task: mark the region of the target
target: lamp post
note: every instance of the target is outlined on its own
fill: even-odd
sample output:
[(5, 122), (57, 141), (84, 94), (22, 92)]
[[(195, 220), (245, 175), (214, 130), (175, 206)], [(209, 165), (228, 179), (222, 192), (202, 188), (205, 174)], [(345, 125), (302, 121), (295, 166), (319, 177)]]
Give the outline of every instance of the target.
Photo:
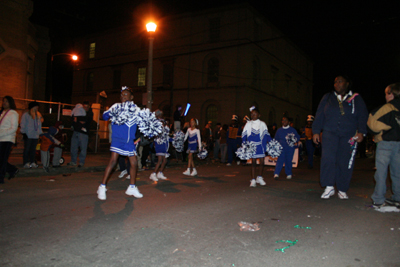
[(152, 94), (152, 82), (153, 62), (153, 51), (154, 33), (156, 29), (157, 25), (155, 23), (151, 22), (146, 24), (146, 27), (149, 34), (149, 47), (148, 66), (148, 70), (147, 91), (147, 108), (151, 110), (153, 101)]
[[(50, 102), (52, 102), (53, 86), (53, 60), (55, 56), (70, 56), (71, 60), (76, 61), (78, 60), (78, 56), (76, 54), (64, 53), (60, 53), (56, 54), (52, 54), (51, 56), (50, 69)], [(49, 112), (51, 115), (52, 111), (52, 104), (50, 104)]]

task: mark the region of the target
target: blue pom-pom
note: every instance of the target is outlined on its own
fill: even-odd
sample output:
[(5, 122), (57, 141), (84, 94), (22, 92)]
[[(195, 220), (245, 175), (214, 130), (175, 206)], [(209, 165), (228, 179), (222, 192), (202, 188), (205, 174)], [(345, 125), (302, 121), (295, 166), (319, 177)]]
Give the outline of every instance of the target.
[(208, 154), (208, 152), (205, 148), (204, 145), (200, 150), (197, 155), (199, 159), (203, 159), (202, 160), (206, 158)]
[(152, 138), (159, 135), (163, 132), (163, 126), (161, 122), (156, 118), (155, 114), (148, 109), (143, 109), (139, 111), (139, 115), (140, 119), (138, 125), (140, 132), (147, 137)]
[(247, 160), (253, 157), (256, 153), (256, 145), (252, 142), (248, 141), (244, 141), (246, 142), (243, 142), (241, 147), (235, 152), (238, 157), (242, 160)]
[(173, 147), (175, 148), (177, 152), (182, 152), (184, 149), (184, 139), (185, 135), (182, 131), (178, 131), (176, 132), (175, 132), (172, 143)]
[(283, 148), (279, 142), (277, 140), (273, 139), (267, 145), (267, 152), (272, 158), (276, 158), (280, 156), (281, 153)]

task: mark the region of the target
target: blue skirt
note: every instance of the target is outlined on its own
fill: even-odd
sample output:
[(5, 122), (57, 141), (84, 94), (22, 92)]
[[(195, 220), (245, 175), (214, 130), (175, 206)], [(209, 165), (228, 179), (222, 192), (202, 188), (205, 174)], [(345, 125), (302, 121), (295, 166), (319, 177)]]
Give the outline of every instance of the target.
[(110, 149), (111, 152), (119, 153), (117, 154), (130, 157), (132, 156), (136, 156), (137, 155), (136, 150), (136, 146), (133, 141), (128, 143), (122, 142), (112, 141)]
[(198, 151), (198, 145), (197, 141), (194, 143), (190, 143), (188, 144), (188, 148), (187, 153), (197, 153)]
[(169, 143), (167, 142), (160, 144), (159, 144), (156, 142), (154, 142), (156, 154), (158, 156), (166, 156), (168, 153)]

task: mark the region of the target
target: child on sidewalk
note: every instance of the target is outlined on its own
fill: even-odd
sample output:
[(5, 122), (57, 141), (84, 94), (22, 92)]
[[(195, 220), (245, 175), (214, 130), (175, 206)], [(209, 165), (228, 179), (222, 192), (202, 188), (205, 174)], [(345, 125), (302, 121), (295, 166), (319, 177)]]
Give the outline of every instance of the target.
[(112, 138), (110, 150), (111, 152), (111, 158), (104, 174), (102, 182), (98, 189), (97, 193), (100, 200), (106, 200), (106, 185), (113, 168), (117, 162), (119, 155), (128, 156), (131, 165), (130, 172), (130, 184), (125, 193), (130, 196), (134, 196), (137, 198), (142, 198), (143, 196), (139, 191), (136, 185), (137, 165), (136, 146), (134, 142), (136, 131), (139, 125), (141, 133), (150, 137), (161, 132), (161, 124), (155, 120), (154, 114), (150, 113), (147, 109), (142, 111), (133, 103), (133, 94), (130, 87), (123, 86), (121, 92), (121, 103), (116, 103), (109, 109), (103, 113), (103, 120), (111, 120), (112, 124)]
[(294, 153), (296, 147), (300, 142), (300, 137), (297, 132), (293, 127), (289, 126), (289, 119), (286, 117), (282, 117), (282, 127), (278, 129), (275, 136), (275, 140), (279, 142), (283, 148), (281, 153), (277, 161), (274, 173), (274, 179), (277, 180), (282, 169), (285, 163), (285, 172), (287, 176), (287, 180), (292, 178), (292, 161)]
[(49, 132), (40, 135), (40, 139), (41, 143), (40, 147), (41, 153), (41, 159), (43, 166), (43, 170), (48, 173), (49, 172), (50, 158), (50, 149), (53, 144), (59, 145), (62, 143), (54, 137), (58, 132), (58, 131), (55, 127), (51, 126), (48, 131)]
[(163, 112), (159, 110), (155, 110), (155, 114), (158, 120), (160, 120), (163, 124), (163, 132), (158, 136), (154, 139), (154, 143), (156, 154), (158, 158), (157, 164), (156, 164), (154, 172), (151, 174), (149, 178), (154, 181), (158, 181), (158, 179), (166, 180), (168, 178), (164, 176), (163, 171), (165, 168), (167, 161), (168, 152), (169, 144), (169, 133), (170, 129), (166, 123), (167, 122), (162, 119), (163, 117)]
[[(200, 132), (197, 127), (198, 127), (198, 120), (194, 118), (193, 117), (190, 121), (190, 128), (187, 130), (184, 141), (188, 140), (188, 148), (187, 153), (189, 153), (188, 158), (188, 166), (187, 170), (182, 174), (190, 176), (195, 176), (197, 175), (197, 171), (195, 168), (193, 157), (193, 154), (196, 153), (201, 150), (201, 137)], [(191, 169), (192, 167), (192, 171), (191, 173)]]
[[(267, 144), (271, 139), (268, 130), (267, 126), (264, 122), (259, 119), (261, 115), (257, 107), (254, 106), (250, 108), (251, 116), (251, 120), (247, 122), (243, 130), (242, 135), (242, 142), (249, 142), (256, 147), (255, 154), (251, 157), (252, 161), (251, 180), (250, 187), (256, 187), (257, 182), (258, 183), (263, 186), (266, 184), (262, 176), (264, 166), (265, 154), (267, 151)], [(259, 159), (259, 169), (257, 175), (257, 159)]]

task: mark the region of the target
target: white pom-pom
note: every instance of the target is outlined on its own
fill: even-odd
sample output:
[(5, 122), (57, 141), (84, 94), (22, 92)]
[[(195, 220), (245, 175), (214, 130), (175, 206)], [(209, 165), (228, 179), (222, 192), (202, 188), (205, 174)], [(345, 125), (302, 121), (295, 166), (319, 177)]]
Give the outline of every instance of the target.
[(163, 132), (163, 128), (162, 124), (156, 117), (154, 113), (150, 112), (150, 110), (148, 109), (144, 109), (139, 111), (139, 117), (140, 117), (138, 126), (141, 133), (147, 137), (152, 138), (162, 133)]
[(297, 142), (297, 138), (296, 138), (294, 133), (289, 133), (285, 138), (287, 143), (290, 147), (294, 147), (298, 141)]
[(243, 142), (241, 147), (235, 152), (238, 157), (242, 160), (247, 160), (253, 157), (256, 153), (256, 145), (252, 142), (248, 141), (244, 141), (246, 142)]
[(172, 144), (176, 150), (178, 152), (182, 152), (184, 149), (184, 140), (185, 134), (181, 131), (177, 131), (174, 135), (173, 139)]
[(280, 156), (281, 153), (283, 148), (279, 142), (277, 140), (273, 139), (267, 145), (267, 152), (272, 158), (276, 158)]
[(204, 159), (207, 157), (208, 153), (209, 152), (205, 149), (204, 145), (200, 150), (198, 154), (197, 153), (198, 158), (203, 160)]
[(110, 114), (110, 121), (114, 124), (121, 125), (135, 119), (136, 116), (139, 109), (138, 108), (134, 103), (133, 101), (125, 101), (127, 102), (114, 104), (110, 109), (109, 116)]

